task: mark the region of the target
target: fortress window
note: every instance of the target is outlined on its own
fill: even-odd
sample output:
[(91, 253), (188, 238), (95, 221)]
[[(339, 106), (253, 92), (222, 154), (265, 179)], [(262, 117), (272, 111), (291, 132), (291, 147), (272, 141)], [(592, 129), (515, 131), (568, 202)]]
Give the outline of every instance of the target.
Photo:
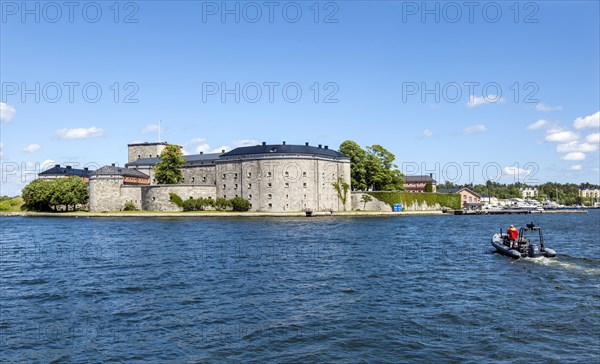
[(250, 172), (249, 173), (248, 171), (247, 176), (249, 179), (252, 175), (252, 173)]
[(192, 182), (195, 182), (195, 177), (192, 177)]
[(252, 199), (252, 195), (250, 193), (248, 196), (248, 199)]
[(268, 198), (271, 199), (272, 198), (272, 194), (268, 194)]
[(141, 159), (141, 155), (136, 156), (139, 158), (137, 159)]
[(286, 188), (289, 188), (289, 183), (286, 182), (285, 185)]
[(238, 174), (236, 173), (234, 173), (234, 178), (238, 179), (236, 178), (238, 178)]
[(272, 187), (272, 183), (269, 182), (267, 185), (268, 187)]
[(226, 174), (223, 174), (222, 177), (224, 180), (226, 178)]
[(267, 172), (267, 176), (270, 176), (268, 177), (272, 176), (272, 172), (268, 171), (270, 172)]
[(305, 170), (303, 173), (303, 176), (307, 176), (307, 172)]
[(149, 158), (152, 158), (152, 155), (149, 155)]
[(223, 184), (223, 189), (226, 189), (226, 184)]
[[(233, 185), (236, 186), (233, 188), (237, 189), (238, 188), (238, 184)], [(236, 197), (237, 197), (237, 196), (236, 195)]]
[(203, 176), (202, 181), (205, 182), (206, 182), (206, 178), (207, 177)]
[(286, 194), (286, 198), (289, 198), (289, 195)]
[(250, 182), (248, 185), (248, 189), (251, 189), (252, 188), (252, 184)]
[(225, 195), (223, 195), (223, 198), (226, 199), (228, 197)]
[(285, 173), (285, 177), (289, 177), (289, 173), (287, 170)]
[(307, 188), (307, 183), (303, 183), (303, 187), (306, 188)]
[(270, 208), (272, 208), (272, 203), (269, 203), (268, 206)]

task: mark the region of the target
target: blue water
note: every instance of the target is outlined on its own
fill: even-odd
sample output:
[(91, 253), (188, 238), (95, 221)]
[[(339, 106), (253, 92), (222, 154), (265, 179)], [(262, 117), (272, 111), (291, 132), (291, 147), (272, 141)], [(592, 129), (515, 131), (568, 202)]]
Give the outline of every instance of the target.
[[(251, 362), (583, 362), (598, 362), (600, 355), (600, 210), (584, 215), (427, 216), (384, 218), (160, 218), (77, 218), (0, 218), (0, 360), (8, 362)], [(532, 221), (545, 227), (547, 246), (557, 250), (559, 257), (515, 260), (493, 253), (489, 237), (501, 227)]]

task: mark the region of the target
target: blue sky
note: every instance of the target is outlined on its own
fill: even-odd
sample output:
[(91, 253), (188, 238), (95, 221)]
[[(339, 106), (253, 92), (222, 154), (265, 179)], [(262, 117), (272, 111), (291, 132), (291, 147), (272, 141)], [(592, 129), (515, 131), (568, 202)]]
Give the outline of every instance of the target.
[(2, 194), (16, 195), (41, 164), (56, 163), (90, 167), (126, 162), (126, 143), (157, 140), (156, 124), (162, 119), (162, 140), (182, 145), (187, 153), (218, 150), (265, 141), (269, 143), (322, 144), (335, 148), (347, 138), (365, 146), (379, 143), (394, 153), (402, 170), (409, 174), (434, 173), (439, 181), (482, 182), (488, 178), (508, 183), (517, 179), (533, 184), (549, 181), (599, 183), (600, 38), (599, 3), (595, 1), (573, 2), (471, 2), (402, 2), (398, 1), (282, 2), (227, 2), (173, 1), (113, 2), (82, 2), (70, 9), (61, 2), (13, 2), (2, 1), (0, 17), (0, 44)]

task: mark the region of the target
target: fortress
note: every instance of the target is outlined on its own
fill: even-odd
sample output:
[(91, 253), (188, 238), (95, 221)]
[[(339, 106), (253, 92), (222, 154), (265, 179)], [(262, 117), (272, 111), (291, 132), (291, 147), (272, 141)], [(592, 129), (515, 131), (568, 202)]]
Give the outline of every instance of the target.
[(206, 197), (227, 199), (241, 197), (251, 202), (251, 211), (282, 212), (296, 212), (308, 210), (319, 211), (351, 210), (350, 190), (342, 197), (333, 184), (340, 181), (351, 185), (350, 168), (350, 159), (339, 152), (322, 145), (314, 146), (309, 145), (265, 144), (237, 148), (228, 152), (190, 155), (184, 156), (186, 162), (182, 169), (184, 180), (181, 184), (169, 185), (156, 185), (153, 168), (160, 160), (160, 155), (167, 142), (128, 144), (128, 161), (125, 167), (105, 166), (91, 173), (89, 180), (90, 197), (89, 202), (90, 211), (96, 212), (121, 210), (129, 200), (140, 210), (159, 211), (179, 211), (178, 207), (170, 201), (169, 193), (175, 193), (183, 199)]

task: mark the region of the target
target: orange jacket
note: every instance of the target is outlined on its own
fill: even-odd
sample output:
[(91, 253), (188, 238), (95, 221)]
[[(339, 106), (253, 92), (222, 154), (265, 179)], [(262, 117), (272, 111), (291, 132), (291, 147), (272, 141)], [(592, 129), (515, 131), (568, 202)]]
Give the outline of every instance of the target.
[(512, 240), (517, 240), (518, 238), (519, 233), (517, 229), (515, 228), (509, 228), (507, 231), (509, 239)]

